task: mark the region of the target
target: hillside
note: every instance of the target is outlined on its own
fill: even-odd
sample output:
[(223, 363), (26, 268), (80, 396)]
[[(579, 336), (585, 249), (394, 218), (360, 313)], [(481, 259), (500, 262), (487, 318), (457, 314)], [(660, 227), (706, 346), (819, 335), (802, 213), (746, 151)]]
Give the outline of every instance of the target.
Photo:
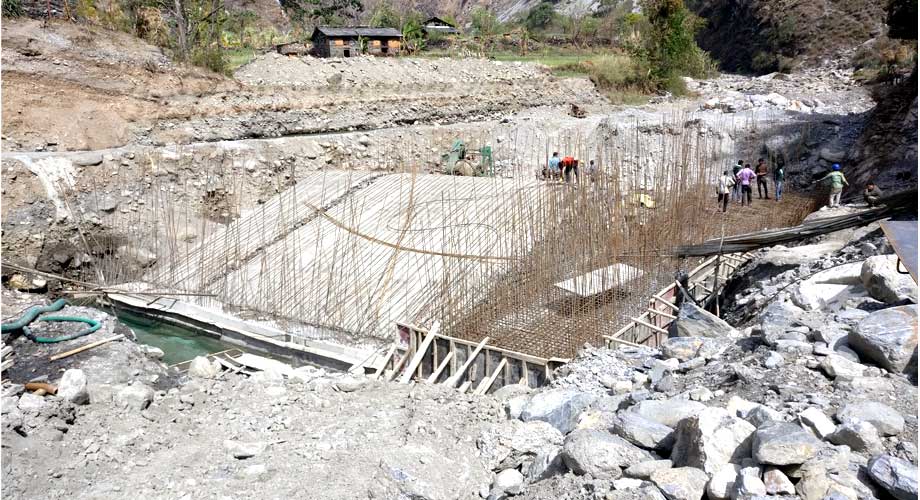
[(707, 22), (698, 36), (698, 43), (714, 57), (725, 71), (766, 73), (780, 69), (787, 70), (798, 64), (814, 63), (860, 45), (867, 40), (884, 32), (886, 15), (883, 3), (871, 0), (817, 0), (806, 2), (794, 0), (688, 0), (686, 5)]

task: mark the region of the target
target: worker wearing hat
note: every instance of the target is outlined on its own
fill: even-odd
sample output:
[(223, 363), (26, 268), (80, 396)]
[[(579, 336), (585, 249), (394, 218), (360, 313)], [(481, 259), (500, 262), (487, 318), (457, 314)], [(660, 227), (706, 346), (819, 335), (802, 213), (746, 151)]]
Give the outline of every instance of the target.
[(843, 188), (849, 185), (844, 175), (841, 171), (840, 165), (835, 162), (832, 166), (832, 171), (816, 182), (829, 182), (831, 188), (829, 202), (829, 208), (835, 208), (839, 206)]

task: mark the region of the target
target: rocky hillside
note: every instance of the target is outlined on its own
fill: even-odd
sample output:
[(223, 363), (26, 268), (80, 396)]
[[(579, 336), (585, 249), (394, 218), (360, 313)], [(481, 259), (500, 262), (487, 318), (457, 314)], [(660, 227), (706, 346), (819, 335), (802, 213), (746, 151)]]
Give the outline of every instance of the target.
[[(910, 77), (897, 84), (878, 85), (874, 90), (879, 104), (870, 112), (864, 129), (856, 143), (850, 150), (843, 170), (852, 184), (862, 186), (871, 179), (884, 190), (897, 191), (917, 186), (917, 146), (918, 136), (917, 75), (916, 67)], [(855, 190), (848, 195), (859, 196)]]
[(853, 48), (884, 31), (886, 16), (883, 3), (871, 0), (819, 0), (804, 2), (793, 0), (688, 0), (686, 4), (707, 22), (698, 36), (698, 43), (716, 59), (725, 71), (766, 73), (780, 69), (787, 70), (797, 65), (814, 63)]

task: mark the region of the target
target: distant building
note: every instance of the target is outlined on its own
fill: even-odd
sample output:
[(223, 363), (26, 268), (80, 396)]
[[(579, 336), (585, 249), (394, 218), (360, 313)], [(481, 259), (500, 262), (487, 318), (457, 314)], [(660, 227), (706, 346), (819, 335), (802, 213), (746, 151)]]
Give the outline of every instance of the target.
[(427, 34), (438, 33), (446, 35), (453, 35), (461, 33), (454, 25), (437, 17), (433, 17), (423, 22), (423, 28)]
[(338, 28), (321, 26), (315, 28), (311, 36), (314, 55), (320, 57), (352, 57), (363, 53), (384, 56), (396, 55), (400, 52), (403, 38), (402, 33), (398, 30), (390, 28), (350, 27)]

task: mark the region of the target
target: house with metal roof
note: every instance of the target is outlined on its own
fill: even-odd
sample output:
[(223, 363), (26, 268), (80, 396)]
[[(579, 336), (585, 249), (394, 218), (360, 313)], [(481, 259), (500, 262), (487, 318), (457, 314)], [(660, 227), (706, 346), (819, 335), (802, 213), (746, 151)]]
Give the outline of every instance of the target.
[(397, 55), (401, 51), (403, 37), (401, 31), (391, 28), (353, 27), (345, 27), (339, 28), (333, 27), (321, 26), (315, 28), (311, 36), (313, 48), (313, 55), (320, 57), (351, 57), (363, 54), (369, 54), (381, 56)]
[(423, 28), (427, 34), (438, 33), (446, 35), (453, 35), (461, 33), (456, 26), (444, 20), (437, 17), (432, 17), (423, 23)]

